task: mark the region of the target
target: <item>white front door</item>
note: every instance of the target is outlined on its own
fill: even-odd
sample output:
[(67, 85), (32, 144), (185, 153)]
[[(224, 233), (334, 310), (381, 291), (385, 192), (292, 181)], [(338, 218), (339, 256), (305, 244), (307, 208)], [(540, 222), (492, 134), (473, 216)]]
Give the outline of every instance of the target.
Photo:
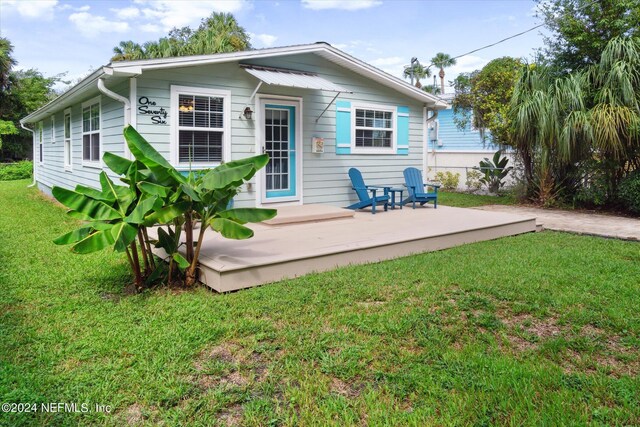
[(302, 156), (300, 148), (299, 122), (301, 115), (299, 101), (276, 99), (261, 99), (259, 125), (261, 129), (261, 151), (268, 154), (270, 158), (269, 162), (262, 171), (262, 203), (300, 201), (300, 164)]

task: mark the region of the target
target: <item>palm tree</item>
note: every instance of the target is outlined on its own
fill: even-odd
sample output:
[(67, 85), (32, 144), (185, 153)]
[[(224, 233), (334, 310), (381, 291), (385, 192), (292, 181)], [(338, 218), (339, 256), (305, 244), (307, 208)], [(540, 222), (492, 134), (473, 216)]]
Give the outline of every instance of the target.
[(240, 26), (234, 16), (229, 13), (213, 13), (210, 17), (203, 19), (200, 27), (196, 30), (188, 44), (191, 46), (191, 54), (205, 54), (229, 52), (247, 50), (251, 48), (249, 37), (244, 28)]
[(441, 94), (445, 93), (444, 79), (445, 75), (444, 68), (452, 66), (456, 64), (456, 60), (449, 55), (445, 53), (439, 52), (431, 60), (432, 64), (440, 69), (439, 75), (441, 82)]
[(431, 76), (431, 72), (429, 68), (422, 66), (418, 61), (414, 61), (411, 66), (405, 67), (403, 74), (403, 78), (411, 78), (415, 79), (415, 87), (422, 88), (422, 84), (420, 83), (420, 79), (425, 79)]
[(121, 41), (118, 46), (114, 47), (113, 50), (114, 55), (111, 59), (111, 61), (120, 61), (141, 59), (146, 57), (143, 48), (139, 44), (130, 40), (128, 41)]

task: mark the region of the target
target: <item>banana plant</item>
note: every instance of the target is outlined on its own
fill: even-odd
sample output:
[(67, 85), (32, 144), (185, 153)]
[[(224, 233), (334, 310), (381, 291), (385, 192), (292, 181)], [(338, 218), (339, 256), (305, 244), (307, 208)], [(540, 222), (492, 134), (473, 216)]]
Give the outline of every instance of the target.
[(61, 203), (69, 209), (68, 214), (77, 219), (84, 220), (85, 224), (78, 229), (63, 235), (53, 241), (60, 245), (72, 245), (71, 250), (79, 254), (85, 254), (101, 250), (110, 247), (116, 251), (126, 253), (135, 278), (136, 288), (142, 288), (144, 276), (151, 273), (151, 253), (142, 245), (142, 252), (145, 270), (143, 274), (135, 238), (140, 237), (141, 246), (143, 241), (142, 234), (146, 215), (156, 207), (158, 198), (154, 196), (144, 195), (140, 197), (130, 187), (117, 185), (110, 179), (106, 172), (102, 171), (99, 177), (101, 186), (100, 190), (80, 185), (76, 186), (75, 190), (70, 190), (60, 187), (53, 187), (52, 192), (54, 197)]
[(482, 172), (484, 176), (480, 178), (480, 182), (486, 185), (491, 193), (497, 194), (500, 189), (505, 185), (504, 179), (513, 168), (514, 167), (507, 167), (509, 160), (506, 156), (501, 158), (502, 152), (503, 151), (499, 150), (493, 155), (492, 161), (485, 157), (483, 161), (480, 160), (479, 167), (474, 168)]
[[(180, 173), (163, 157), (132, 127), (128, 126), (124, 132), (125, 138), (132, 153), (150, 172), (145, 180), (136, 184), (141, 192), (150, 196), (160, 197), (164, 202), (163, 207), (152, 212), (145, 217), (146, 226), (161, 224), (168, 226), (161, 243), (160, 238), (156, 246), (163, 249), (170, 255), (170, 276), (175, 261), (177, 266), (185, 272), (185, 285), (190, 286), (196, 283), (199, 255), (207, 228), (219, 233), (224, 237), (237, 240), (250, 238), (254, 234), (253, 230), (244, 225), (250, 222), (260, 222), (274, 217), (278, 212), (273, 209), (245, 208), (229, 208), (241, 185), (252, 178), (256, 172), (268, 163), (269, 157), (265, 154), (229, 162), (207, 171), (190, 172), (185, 176)], [(179, 251), (182, 230), (185, 234), (184, 257)], [(201, 223), (198, 236), (194, 238), (194, 225), (195, 220)]]

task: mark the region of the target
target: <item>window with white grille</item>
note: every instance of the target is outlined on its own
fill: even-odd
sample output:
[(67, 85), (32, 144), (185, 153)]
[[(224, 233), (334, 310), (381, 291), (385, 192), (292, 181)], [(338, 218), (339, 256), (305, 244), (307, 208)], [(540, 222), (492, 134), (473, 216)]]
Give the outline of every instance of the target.
[(363, 106), (353, 105), (352, 110), (353, 129), (352, 132), (352, 151), (355, 153), (359, 152), (364, 153), (388, 153), (394, 150), (396, 111), (395, 107), (375, 106)]
[(172, 106), (177, 113), (175, 159), (178, 164), (185, 166), (190, 164), (201, 165), (216, 165), (226, 160), (225, 156), (227, 143), (229, 137), (228, 132), (230, 109), (230, 96), (228, 92), (207, 89), (174, 87), (172, 93), (173, 104)]
[(101, 137), (100, 130), (100, 103), (99, 99), (89, 101), (83, 104), (82, 109), (82, 135), (83, 157), (83, 162), (96, 163), (100, 161), (100, 141)]

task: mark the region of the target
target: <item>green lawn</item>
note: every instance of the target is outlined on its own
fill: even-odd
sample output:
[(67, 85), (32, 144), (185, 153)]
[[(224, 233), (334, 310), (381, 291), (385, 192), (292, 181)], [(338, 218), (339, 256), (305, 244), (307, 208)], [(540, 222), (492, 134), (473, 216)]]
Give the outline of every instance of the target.
[(438, 202), (443, 205), (458, 207), (469, 207), (494, 204), (501, 205), (513, 205), (517, 202), (514, 196), (510, 194), (501, 195), (501, 196), (478, 195), (463, 193), (441, 191), (439, 194), (439, 198)]
[(28, 181), (0, 182), (0, 402), (56, 402), (111, 405), (112, 413), (0, 414), (1, 425), (123, 425), (140, 423), (174, 425), (423, 425), (584, 425), (637, 425), (640, 421), (640, 244), (550, 232), (523, 235), (370, 265), (345, 268), (221, 296), (202, 288), (189, 291), (153, 290), (128, 297), (122, 291), (129, 278), (124, 258), (109, 252), (80, 257), (50, 243), (54, 237), (74, 227), (62, 209), (26, 187)]

